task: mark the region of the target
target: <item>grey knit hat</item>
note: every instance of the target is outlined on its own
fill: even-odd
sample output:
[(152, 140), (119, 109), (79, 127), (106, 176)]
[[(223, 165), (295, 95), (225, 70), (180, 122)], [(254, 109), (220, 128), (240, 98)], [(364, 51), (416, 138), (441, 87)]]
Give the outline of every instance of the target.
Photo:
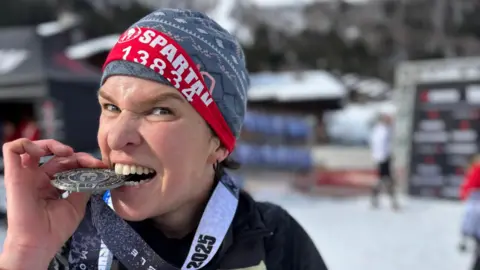
[[(239, 137), (246, 109), (247, 99), (246, 95), (250, 82), (243, 51), (237, 40), (217, 23), (203, 13), (188, 10), (170, 9), (160, 9), (148, 15), (131, 26), (130, 31), (139, 27), (153, 29), (165, 34), (178, 43), (187, 53), (199, 68), (208, 87), (212, 87), (211, 92), (213, 99), (234, 136)], [(151, 80), (172, 86), (170, 82), (153, 70), (143, 65), (129, 61), (117, 60), (108, 63), (104, 68), (101, 85), (112, 75), (128, 75)]]

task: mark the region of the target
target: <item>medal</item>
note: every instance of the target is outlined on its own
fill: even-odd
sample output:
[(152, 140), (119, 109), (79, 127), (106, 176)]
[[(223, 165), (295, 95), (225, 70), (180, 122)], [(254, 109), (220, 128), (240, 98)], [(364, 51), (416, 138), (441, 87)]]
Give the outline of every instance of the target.
[(59, 189), (72, 192), (101, 192), (123, 186), (128, 176), (116, 174), (113, 170), (107, 169), (101, 169), (81, 168), (58, 173), (53, 176), (56, 178), (51, 181), (52, 185)]

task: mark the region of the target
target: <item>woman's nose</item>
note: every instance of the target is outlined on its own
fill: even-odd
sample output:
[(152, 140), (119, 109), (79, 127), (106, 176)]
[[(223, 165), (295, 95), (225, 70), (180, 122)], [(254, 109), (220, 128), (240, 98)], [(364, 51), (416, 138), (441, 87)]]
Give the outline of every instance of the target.
[(122, 112), (114, 121), (109, 127), (107, 138), (107, 142), (109, 146), (112, 150), (122, 150), (124, 147), (129, 146), (139, 145), (142, 141), (141, 136), (139, 132), (139, 123), (141, 119), (137, 116), (127, 112)]

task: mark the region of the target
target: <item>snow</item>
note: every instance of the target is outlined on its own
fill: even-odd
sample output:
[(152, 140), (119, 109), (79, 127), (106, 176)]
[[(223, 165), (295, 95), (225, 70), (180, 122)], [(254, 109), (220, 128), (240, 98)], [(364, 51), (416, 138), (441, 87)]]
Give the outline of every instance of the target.
[(80, 23), (80, 20), (78, 16), (70, 13), (63, 13), (58, 20), (54, 21), (47, 22), (37, 25), (36, 30), (38, 35), (41, 36), (46, 37), (55, 35), (76, 26)]
[(392, 88), (389, 84), (384, 81), (377, 78), (370, 77), (363, 77), (356, 74), (346, 74), (341, 76), (341, 80), (347, 87), (355, 89), (359, 93), (366, 95), (372, 98), (385, 96), (391, 93)]
[(347, 93), (345, 86), (331, 74), (325, 71), (318, 70), (316, 71), (305, 71), (297, 73), (293, 72), (282, 72), (278, 73), (266, 72), (251, 74), (251, 87), (248, 93), (249, 100), (276, 100), (280, 101), (293, 100), (337, 99), (345, 97)]
[[(337, 0), (247, 0), (252, 4), (253, 4), (258, 7), (265, 8), (274, 8), (288, 6), (302, 6), (315, 3), (322, 2), (334, 2)], [(362, 4), (368, 2), (372, 0), (342, 0), (345, 2), (349, 4)]]
[(376, 164), (372, 158), (370, 149), (365, 146), (352, 146), (348, 145), (344, 146), (340, 145), (323, 145), (321, 146), (316, 146), (311, 148), (311, 153), (314, 164), (320, 165), (331, 170), (373, 170), (376, 168)]
[(240, 43), (246, 45), (252, 44), (254, 40), (252, 31), (245, 26), (240, 23), (231, 16), (232, 12), (236, 5), (236, 0), (223, 0), (218, 2), (217, 6), (215, 7), (213, 11), (209, 12), (208, 15), (227, 31), (236, 36)]
[(66, 49), (66, 54), (69, 58), (74, 59), (84, 59), (101, 52), (106, 52), (111, 50), (118, 40), (120, 36), (119, 34), (113, 34), (109, 35), (84, 41), (71, 46)]
[[(213, 19), (229, 32), (237, 37), (238, 40), (243, 44), (251, 44), (253, 41), (253, 36), (250, 30), (233, 19), (231, 15), (231, 12), (235, 6), (235, 0), (222, 0), (213, 11), (209, 12), (209, 16)], [(66, 49), (66, 55), (72, 59), (84, 59), (101, 52), (107, 52), (111, 50), (118, 40), (120, 34), (112, 34), (88, 40), (72, 45)], [(53, 25), (47, 25), (43, 26), (43, 32), (50, 31), (56, 31), (56, 27), (60, 27), (55, 24)]]
[(282, 193), (275, 189), (269, 188), (252, 194), (259, 200), (266, 200), (279, 204), (289, 212), (305, 229), (310, 235), (320, 251), (329, 269), (336, 270), (366, 269), (373, 270), (418, 270), (433, 269), (438, 270), (469, 269), (472, 253), (459, 253), (457, 248), (459, 241), (460, 222), (463, 209), (461, 203), (417, 199), (402, 197), (402, 212), (391, 212), (387, 199), (383, 197), (381, 209), (376, 210), (370, 209), (369, 198), (344, 199), (314, 198), (296, 194), (286, 190)]

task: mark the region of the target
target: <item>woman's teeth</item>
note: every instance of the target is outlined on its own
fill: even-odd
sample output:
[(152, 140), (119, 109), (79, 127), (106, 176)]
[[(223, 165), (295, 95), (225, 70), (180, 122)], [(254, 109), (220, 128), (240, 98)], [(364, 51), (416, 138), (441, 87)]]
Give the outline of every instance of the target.
[(129, 186), (133, 186), (137, 187), (143, 184), (151, 181), (155, 175), (155, 171), (152, 169), (137, 165), (115, 164), (114, 168), (116, 174), (125, 175), (134, 175), (129, 177), (130, 181), (129, 180), (125, 181), (124, 185)]
[(136, 174), (140, 175), (145, 174), (153, 173), (156, 172), (152, 169), (137, 165), (129, 165), (119, 164), (115, 164), (115, 173), (123, 175)]
[(147, 179), (149, 180), (133, 181), (126, 181), (124, 184), (124, 185), (129, 186), (139, 186), (143, 184), (151, 181), (151, 179)]

